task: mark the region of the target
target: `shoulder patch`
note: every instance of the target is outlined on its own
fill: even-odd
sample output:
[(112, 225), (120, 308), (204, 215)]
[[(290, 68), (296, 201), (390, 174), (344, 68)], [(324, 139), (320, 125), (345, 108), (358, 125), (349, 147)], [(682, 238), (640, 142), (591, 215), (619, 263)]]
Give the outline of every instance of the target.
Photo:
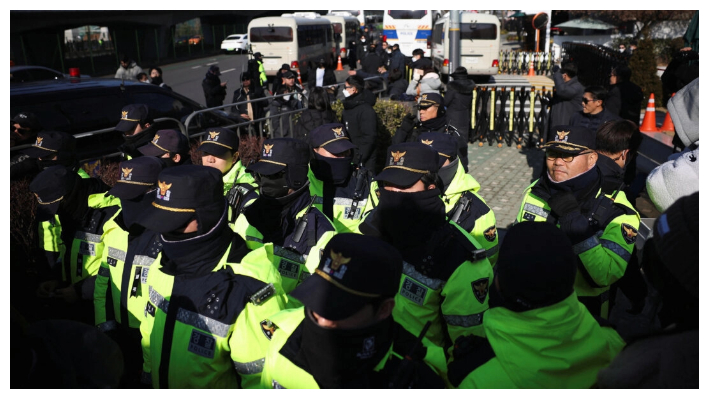
[(483, 278), (475, 281), (471, 283), (472, 288), (475, 296), (478, 301), (483, 304), (488, 294), (489, 288), (489, 278)]
[(484, 235), (486, 240), (490, 242), (494, 242), (494, 241), (497, 236), (496, 227), (493, 225), (484, 231)]
[(277, 328), (276, 324), (267, 319), (266, 319), (260, 322), (261, 329), (264, 335), (270, 340), (272, 339), (273, 334)]
[(621, 227), (622, 235), (624, 239), (627, 244), (633, 244), (636, 242), (638, 231), (632, 226), (628, 224), (624, 223), (622, 223), (620, 227)]

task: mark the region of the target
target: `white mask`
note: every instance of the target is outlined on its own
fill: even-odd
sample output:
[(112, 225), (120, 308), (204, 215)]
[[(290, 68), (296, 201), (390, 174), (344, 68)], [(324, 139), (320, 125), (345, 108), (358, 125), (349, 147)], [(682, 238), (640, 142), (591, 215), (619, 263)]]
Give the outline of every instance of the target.
[(420, 56), (414, 56), (416, 57), (412, 57), (412, 60), (415, 61), (413, 62), (418, 61), (419, 57)]
[(364, 42), (362, 43), (366, 42), (366, 39), (361, 39), (361, 42)]
[(349, 97), (351, 94), (347, 89), (343, 89), (343, 94), (345, 98)]
[(289, 95), (287, 95), (282, 98), (286, 101), (289, 101), (291, 96)]
[(387, 53), (390, 54), (393, 52), (390, 50), (386, 50)]

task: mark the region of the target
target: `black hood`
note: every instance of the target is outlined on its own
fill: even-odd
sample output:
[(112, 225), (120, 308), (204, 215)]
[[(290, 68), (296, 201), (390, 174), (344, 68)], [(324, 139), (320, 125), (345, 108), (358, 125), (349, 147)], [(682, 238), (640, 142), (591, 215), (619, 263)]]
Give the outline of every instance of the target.
[(462, 94), (471, 94), (473, 90), (474, 90), (476, 86), (474, 82), (470, 80), (466, 79), (462, 79), (460, 80), (456, 80), (449, 82), (447, 87), (458, 92)]
[(376, 103), (377, 97), (370, 91), (365, 89), (361, 92), (351, 96), (345, 99), (343, 103), (345, 109), (351, 109), (355, 108), (360, 105), (364, 104), (368, 104), (373, 107)]

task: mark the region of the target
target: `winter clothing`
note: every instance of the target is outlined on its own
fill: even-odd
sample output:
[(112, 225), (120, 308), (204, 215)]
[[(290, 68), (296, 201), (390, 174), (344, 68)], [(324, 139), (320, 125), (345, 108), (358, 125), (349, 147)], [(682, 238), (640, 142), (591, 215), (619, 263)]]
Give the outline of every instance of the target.
[[(285, 86), (281, 86), (274, 95), (290, 94), (289, 96), (279, 97), (273, 99), (270, 105), (270, 112), (272, 128), (271, 137), (290, 137), (290, 122), (294, 115), (290, 114), (286, 116), (277, 116), (280, 114), (304, 108), (303, 107), (303, 88), (296, 83), (290, 90)], [(281, 122), (283, 126), (281, 130)]]
[(409, 83), (406, 94), (415, 96), (431, 92), (435, 93), (439, 93), (440, 88), (441, 84), (440, 76), (434, 72), (430, 72), (422, 77), (417, 81), (412, 79)]
[(122, 65), (118, 68), (114, 77), (116, 79), (137, 80), (137, 75), (144, 71), (137, 65), (135, 61), (131, 61), (131, 62), (126, 69)]
[(392, 83), (389, 83), (387, 89), (387, 93), (390, 97), (391, 100), (399, 100), (400, 96), (405, 93), (408, 86), (408, 84), (405, 79), (402, 78)]
[(594, 114), (583, 113), (583, 111), (573, 114), (569, 122), (569, 125), (574, 126), (582, 126), (587, 128), (592, 131), (596, 132), (601, 125), (606, 122), (611, 121), (619, 120), (623, 119), (605, 109), (603, 109), (600, 113)]
[(459, 79), (457, 78), (448, 84), (446, 94), (444, 98), (444, 104), (446, 108), (446, 118), (449, 124), (455, 126), (458, 132), (459, 154), (462, 164), (467, 173), (468, 167), (468, 143), (470, 132), (472, 101), (472, 93), (476, 86), (474, 82), (468, 79)]
[(584, 90), (583, 84), (582, 86), (577, 77), (571, 78), (568, 82), (564, 82), (560, 70), (551, 75), (555, 85), (555, 92), (550, 105), (551, 107), (549, 122), (549, 139), (546, 141), (552, 141), (553, 135), (551, 128), (558, 125), (568, 125), (572, 115), (576, 112), (582, 111), (582, 101)]
[(643, 97), (642, 88), (631, 82), (621, 82), (614, 85), (612, 85), (608, 93), (608, 97), (604, 103), (604, 108), (609, 112), (620, 117), (631, 121), (638, 125), (640, 124), (640, 114)]
[(699, 147), (692, 150), (688, 149), (683, 152), (673, 160), (668, 161), (652, 170), (648, 176), (646, 184), (648, 195), (660, 212), (664, 212), (667, 209), (678, 199), (682, 197), (693, 193), (699, 191), (699, 164), (698, 153)]
[(294, 127), (294, 137), (302, 140), (307, 141), (309, 132), (321, 125), (337, 122), (337, 117), (335, 112), (331, 110), (320, 111), (316, 109), (307, 108), (301, 113), (299, 118)]
[(365, 89), (361, 92), (357, 93), (346, 98), (343, 103), (344, 109), (342, 115), (342, 122), (346, 127), (352, 141), (357, 147), (355, 154), (354, 160), (363, 163), (366, 168), (371, 171), (375, 171), (376, 153), (377, 129), (377, 122), (378, 118), (373, 108), (376, 102), (376, 98), (373, 93)]
[(226, 96), (226, 88), (223, 86), (221, 86), (221, 82), (219, 77), (211, 72), (207, 72), (202, 82), (202, 87), (204, 92), (206, 103), (207, 108), (217, 107), (223, 105), (223, 101)]
[(264, 90), (260, 86), (251, 84), (253, 85), (249, 89), (248, 93), (243, 87), (234, 91), (233, 96), (232, 103), (242, 102), (249, 100), (254, 100), (264, 98), (264, 100), (241, 104), (237, 106), (232, 106), (232, 112), (240, 115), (243, 114), (249, 115), (248, 109), (250, 103), (253, 116), (253, 120), (263, 118), (265, 115), (264, 107), (268, 106), (268, 102), (265, 98)]
[(317, 86), (319, 87), (333, 85), (337, 83), (337, 80), (333, 70), (330, 68), (325, 67), (324, 72), (323, 81), (321, 85), (317, 85), (317, 73), (319, 68), (314, 68), (309, 71), (308, 76), (308, 88), (310, 91)]

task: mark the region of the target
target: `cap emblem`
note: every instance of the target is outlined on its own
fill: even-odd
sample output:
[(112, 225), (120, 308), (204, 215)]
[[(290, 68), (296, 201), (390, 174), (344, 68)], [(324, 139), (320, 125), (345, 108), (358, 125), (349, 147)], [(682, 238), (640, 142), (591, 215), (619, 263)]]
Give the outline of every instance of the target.
[(340, 138), (344, 137), (343, 127), (338, 127), (340, 128), (333, 128), (332, 130), (334, 134), (335, 138)]
[(424, 101), (428, 100), (427, 98), (427, 94), (423, 94), (421, 97), (421, 100)]
[(265, 157), (272, 157), (272, 149), (274, 145), (275, 144), (264, 144), (263, 152), (262, 156)]
[(128, 111), (122, 111), (121, 119), (127, 120), (128, 118)]
[(431, 145), (433, 144), (433, 140), (422, 140), (421, 142), (426, 145), (432, 146)]
[(168, 184), (166, 182), (158, 181), (159, 190), (156, 193), (157, 198), (162, 200), (169, 201), (170, 193), (170, 189), (172, 185), (172, 183)]
[(347, 269), (346, 264), (350, 262), (352, 258), (348, 258), (344, 257), (341, 253), (337, 253), (331, 250), (330, 254), (330, 258), (325, 261), (323, 269), (324, 272), (336, 278), (341, 279), (344, 275)]
[(392, 157), (390, 160), (391, 165), (402, 166), (403, 166), (404, 162), (404, 156), (406, 153), (406, 151), (402, 152), (398, 151), (394, 152), (392, 151), (391, 153)]
[(218, 141), (218, 138), (220, 133), (218, 132), (216, 132), (210, 131), (208, 140), (213, 141)]
[(36, 146), (41, 147), (42, 145), (43, 137), (38, 136), (36, 139), (35, 147)]
[(561, 131), (557, 131), (557, 136), (556, 141), (562, 141), (566, 142), (568, 141), (568, 137), (567, 137), (570, 133), (570, 131), (565, 131), (567, 132)]
[(132, 172), (133, 168), (121, 168), (122, 172), (122, 176), (124, 180), (130, 180), (132, 175)]
[(471, 283), (473, 290), (473, 292), (477, 300), (482, 304), (483, 304), (488, 294), (489, 286), (489, 278), (484, 278), (475, 281)]
[(153, 144), (157, 144), (158, 140), (159, 140), (160, 136), (156, 134), (154, 137), (154, 139), (152, 141)]

